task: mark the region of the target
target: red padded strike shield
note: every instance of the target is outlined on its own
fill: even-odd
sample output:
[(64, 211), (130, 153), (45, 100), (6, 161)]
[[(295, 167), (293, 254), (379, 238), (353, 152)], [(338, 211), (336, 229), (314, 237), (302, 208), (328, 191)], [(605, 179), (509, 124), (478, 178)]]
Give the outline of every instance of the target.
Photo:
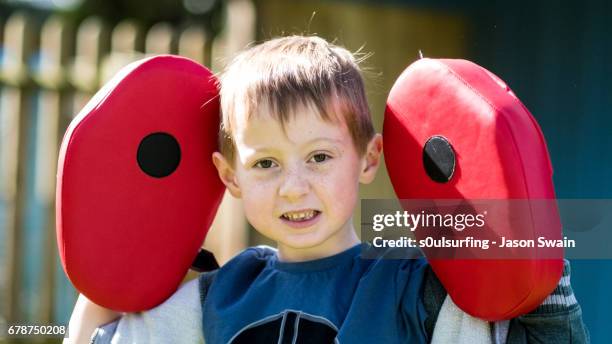
[(119, 311), (131, 312), (149, 309), (161, 303), (176, 290), (197, 254), (214, 217), (224, 191), (211, 159), (212, 152), (216, 151), (219, 120), (219, 104), (216, 80), (209, 70), (195, 62), (178, 56), (165, 55), (140, 60), (125, 67), (94, 96), (68, 127), (61, 146), (58, 167), (56, 197), (57, 240), (63, 268), (76, 289), (99, 305)]
[[(552, 180), (552, 170), (545, 142), (539, 126), (529, 112), (503, 81), (485, 69), (469, 61), (425, 58), (414, 63), (403, 72), (394, 85), (388, 98), (383, 129), (385, 160), (394, 189), (399, 199), (530, 200), (551, 200), (555, 198)], [(539, 305), (558, 283), (562, 270), (560, 255), (550, 259), (527, 259), (523, 256), (512, 257), (512, 252), (506, 259), (429, 259), (433, 269), (456, 304), (467, 313), (488, 320), (508, 319), (530, 311)], [(434, 178), (427, 171), (423, 157), (426, 144), (433, 137), (451, 145), (454, 155), (454, 165), (447, 170), (449, 178)], [(546, 208), (549, 214), (538, 214), (534, 218), (545, 218), (548, 228), (542, 228), (541, 223), (531, 223), (520, 232), (532, 235), (528, 239), (535, 239), (544, 231), (549, 239), (560, 239), (561, 229), (556, 206)], [(491, 228), (501, 236), (513, 238), (512, 227)], [(539, 257), (536, 246), (530, 257)], [(416, 231), (417, 239), (428, 234)]]

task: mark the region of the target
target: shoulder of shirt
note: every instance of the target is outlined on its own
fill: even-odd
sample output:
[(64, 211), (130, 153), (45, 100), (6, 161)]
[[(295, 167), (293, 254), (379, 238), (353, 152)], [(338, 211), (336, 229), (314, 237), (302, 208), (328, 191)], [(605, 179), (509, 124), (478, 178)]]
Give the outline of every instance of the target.
[(169, 337), (178, 342), (203, 343), (202, 317), (200, 303), (196, 301), (199, 295), (198, 288), (198, 281), (194, 279), (187, 282), (180, 286), (177, 291), (161, 304), (149, 310), (135, 313), (124, 313), (120, 319), (97, 328), (92, 337), (90, 342), (95, 344), (106, 343), (117, 343), (162, 342)]
[(199, 295), (198, 286), (198, 279), (193, 279), (183, 284), (165, 301), (161, 304), (150, 310), (147, 312), (154, 314), (162, 314), (183, 313), (183, 311), (187, 310), (191, 313), (198, 315), (198, 308), (194, 306), (194, 300), (197, 300)]

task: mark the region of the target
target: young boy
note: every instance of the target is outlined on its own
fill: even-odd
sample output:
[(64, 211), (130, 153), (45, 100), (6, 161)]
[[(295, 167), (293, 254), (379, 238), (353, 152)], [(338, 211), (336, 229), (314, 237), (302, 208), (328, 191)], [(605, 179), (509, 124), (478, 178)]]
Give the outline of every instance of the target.
[[(445, 341), (444, 334), (433, 334), (453, 322), (437, 323), (446, 292), (424, 260), (360, 259), (361, 246), (353, 225), (353, 214), (359, 198), (359, 184), (372, 182), (380, 165), (382, 138), (374, 130), (358, 65), (351, 53), (318, 37), (293, 36), (274, 39), (244, 51), (233, 60), (221, 78), (222, 127), (220, 131), (220, 150), (212, 158), (221, 179), (233, 196), (242, 199), (247, 219), (256, 230), (277, 243), (277, 248), (257, 247), (246, 249), (220, 268), (182, 286), (170, 299), (152, 310), (136, 314), (123, 314), (119, 320), (113, 321), (120, 314), (98, 307), (81, 296), (75, 308), (70, 325), (70, 341), (88, 338), (97, 326), (92, 342), (120, 342), (293, 343), (424, 343), (432, 340)], [(500, 342), (584, 342), (588, 340), (567, 276), (544, 304), (530, 314), (493, 326), (495, 334), (487, 333), (476, 339)]]

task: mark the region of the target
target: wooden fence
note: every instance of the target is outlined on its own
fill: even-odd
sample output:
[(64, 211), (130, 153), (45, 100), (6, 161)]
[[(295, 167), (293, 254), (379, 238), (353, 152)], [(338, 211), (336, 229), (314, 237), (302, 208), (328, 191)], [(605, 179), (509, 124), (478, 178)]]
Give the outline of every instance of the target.
[[(216, 37), (209, 37), (203, 27), (196, 24), (174, 25), (158, 23), (144, 31), (134, 21), (126, 20), (111, 28), (96, 17), (88, 18), (74, 28), (58, 17), (51, 15), (41, 22), (27, 12), (11, 13), (7, 18), (0, 18), (0, 297), (0, 322), (57, 323), (67, 323), (77, 294), (65, 276), (59, 262), (55, 237), (55, 180), (59, 145), (67, 125), (100, 86), (120, 68), (130, 62), (148, 55), (169, 53), (183, 55), (211, 67), (212, 71), (218, 71), (226, 59), (255, 38), (255, 11), (250, 0), (229, 0), (227, 4), (225, 29)], [(246, 224), (238, 203), (226, 195), (205, 246), (214, 251), (220, 260), (224, 261), (247, 244)]]

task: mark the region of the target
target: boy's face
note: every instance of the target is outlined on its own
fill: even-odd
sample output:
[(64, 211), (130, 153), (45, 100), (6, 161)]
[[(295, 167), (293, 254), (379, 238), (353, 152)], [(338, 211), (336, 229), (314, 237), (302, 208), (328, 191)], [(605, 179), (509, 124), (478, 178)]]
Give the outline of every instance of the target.
[(370, 142), (367, 153), (362, 157), (356, 151), (346, 125), (326, 122), (308, 107), (297, 110), (294, 119), (286, 123), (284, 132), (279, 122), (266, 115), (251, 116), (247, 121), (244, 117), (235, 119), (234, 139), (236, 150), (236, 159), (234, 168), (220, 153), (213, 154), (213, 161), (219, 170), (219, 174), (233, 196), (242, 198), (246, 216), (251, 225), (263, 235), (277, 242), (281, 259), (291, 261), (305, 260), (328, 256), (342, 251), (358, 242), (352, 223), (352, 216), (358, 199), (359, 183), (368, 183), (373, 180), (379, 163), (382, 141), (379, 134)]

